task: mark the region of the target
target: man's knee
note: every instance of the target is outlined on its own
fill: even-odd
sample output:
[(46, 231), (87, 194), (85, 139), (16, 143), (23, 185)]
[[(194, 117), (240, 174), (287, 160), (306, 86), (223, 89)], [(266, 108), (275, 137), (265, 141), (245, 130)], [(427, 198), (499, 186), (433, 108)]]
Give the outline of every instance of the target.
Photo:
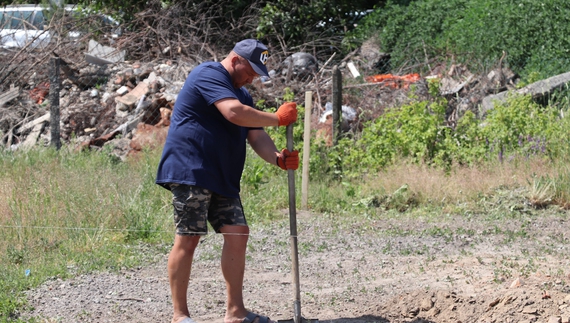
[(174, 244), (174, 248), (178, 248), (183, 249), (187, 251), (194, 251), (199, 243), (200, 237), (199, 235), (176, 235)]

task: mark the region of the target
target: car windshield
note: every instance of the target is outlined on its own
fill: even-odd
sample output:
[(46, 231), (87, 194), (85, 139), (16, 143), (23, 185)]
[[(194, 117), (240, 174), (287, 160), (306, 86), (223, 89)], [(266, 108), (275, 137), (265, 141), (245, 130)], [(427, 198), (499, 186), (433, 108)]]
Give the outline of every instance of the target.
[(64, 35), (70, 39), (77, 39), (81, 35), (96, 31), (108, 34), (112, 37), (116, 37), (120, 32), (119, 24), (113, 19), (105, 15), (88, 11), (75, 6), (70, 5), (65, 7), (63, 12), (58, 9), (37, 5), (16, 5), (0, 7), (0, 47), (5, 48), (12, 48), (16, 47), (21, 48), (29, 44), (33, 47), (44, 47), (53, 39), (53, 35)]
[(4, 8), (0, 13), (0, 25), (1, 29), (43, 29), (44, 19), (43, 12), (39, 9), (30, 8), (16, 9), (10, 8), (8, 9)]
[(32, 24), (37, 28), (41, 30), (43, 30), (45, 18), (44, 19), (44, 15), (42, 11), (36, 11), (32, 21)]

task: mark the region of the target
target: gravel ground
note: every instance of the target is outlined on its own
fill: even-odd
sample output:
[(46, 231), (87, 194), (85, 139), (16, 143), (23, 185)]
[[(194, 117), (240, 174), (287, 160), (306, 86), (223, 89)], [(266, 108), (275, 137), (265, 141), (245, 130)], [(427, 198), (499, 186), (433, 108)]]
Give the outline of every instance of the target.
[[(303, 212), (298, 213), (301, 308), (303, 317), (324, 322), (347, 323), (382, 322), (535, 322), (553, 323), (570, 322), (570, 295), (569, 238), (566, 212), (560, 211), (521, 219), (500, 220), (493, 229), (488, 222), (464, 218), (450, 218), (439, 222), (415, 218), (365, 220), (356, 218), (354, 224), (342, 223), (328, 216)], [(34, 310), (23, 314), (23, 318), (35, 317), (44, 322), (171, 322), (171, 305), (166, 269), (167, 255), (160, 255), (159, 260), (147, 266), (115, 273), (103, 272), (80, 276), (67, 280), (50, 280), (38, 288), (28, 292), (28, 299)], [(294, 317), (288, 220), (265, 227), (252, 227), (249, 247), (244, 294), (247, 307), (274, 320), (290, 320)], [(199, 323), (212, 322), (223, 323), (225, 304), (225, 287), (219, 268), (221, 236), (209, 235), (202, 241), (196, 257), (188, 293), (191, 315)]]

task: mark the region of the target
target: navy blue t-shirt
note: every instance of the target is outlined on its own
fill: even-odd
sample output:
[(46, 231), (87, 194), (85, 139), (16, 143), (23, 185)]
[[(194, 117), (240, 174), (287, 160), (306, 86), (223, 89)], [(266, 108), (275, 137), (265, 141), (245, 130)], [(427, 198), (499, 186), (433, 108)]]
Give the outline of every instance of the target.
[(246, 153), (246, 141), (249, 128), (239, 126), (227, 121), (213, 103), (223, 98), (236, 98), (242, 103), (253, 107), (253, 99), (245, 88), (237, 89), (233, 87), (229, 73), (219, 62), (206, 62), (193, 69), (189, 75), (175, 103), (171, 117), (171, 123), (157, 172), (156, 183), (168, 189), (168, 183), (175, 183), (198, 186), (228, 197), (239, 197), (241, 177), (244, 165)]

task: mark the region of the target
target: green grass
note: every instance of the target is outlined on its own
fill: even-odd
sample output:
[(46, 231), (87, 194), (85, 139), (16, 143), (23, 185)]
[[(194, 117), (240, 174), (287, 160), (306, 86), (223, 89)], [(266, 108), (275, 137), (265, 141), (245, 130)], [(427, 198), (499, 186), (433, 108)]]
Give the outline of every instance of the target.
[(0, 177), (0, 244), (0, 321), (10, 321), (14, 314), (26, 304), (21, 291), (34, 287), (51, 277), (65, 277), (95, 270), (116, 270), (148, 262), (148, 252), (141, 252), (142, 248), (150, 247), (163, 254), (171, 238), (171, 223), (167, 206), (169, 197), (166, 191), (153, 184), (157, 153), (146, 154), (136, 161), (123, 163), (105, 153), (93, 152), (74, 153), (65, 149), (59, 152), (49, 149), (40, 149), (27, 152), (1, 152), (0, 164), (3, 171)]

